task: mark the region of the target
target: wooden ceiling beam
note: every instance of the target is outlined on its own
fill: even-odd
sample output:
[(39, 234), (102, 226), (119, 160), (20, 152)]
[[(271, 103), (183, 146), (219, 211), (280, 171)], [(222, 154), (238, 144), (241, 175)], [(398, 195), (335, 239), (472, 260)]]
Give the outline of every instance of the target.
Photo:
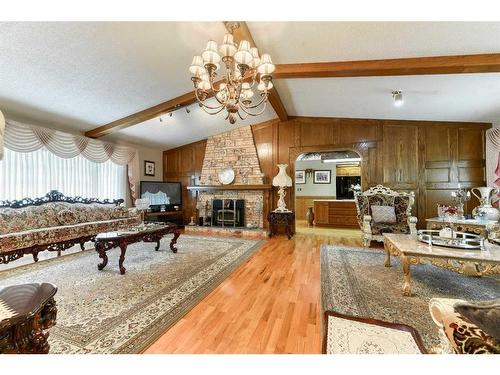
[(407, 58), (372, 60), (349, 61), (337, 62), (306, 63), (286, 64), (277, 64), (275, 71), (272, 78), (279, 79), (312, 78), (343, 77), (384, 76), (417, 75), (450, 74), (481, 73), (485, 73), (500, 72), (500, 54), (478, 54), (476, 55), (441, 56), (431, 57)]
[[(271, 105), (275, 111), (281, 121), (288, 121), (288, 115), (279, 95), (275, 87), (270, 90), (268, 100)], [(236, 41), (246, 40), (249, 41), (252, 47), (258, 47), (255, 42), (247, 26), (246, 22), (240, 21), (236, 21), (239, 23), (239, 27), (233, 30), (233, 34)], [(230, 31), (230, 24), (235, 23), (225, 21), (224, 24), (227, 30)], [(273, 77), (274, 79), (274, 72)]]
[(138, 112), (104, 125), (100, 126), (85, 133), (85, 137), (96, 138), (101, 137), (151, 119), (183, 106), (186, 106), (197, 102), (194, 91), (192, 91), (183, 95)]

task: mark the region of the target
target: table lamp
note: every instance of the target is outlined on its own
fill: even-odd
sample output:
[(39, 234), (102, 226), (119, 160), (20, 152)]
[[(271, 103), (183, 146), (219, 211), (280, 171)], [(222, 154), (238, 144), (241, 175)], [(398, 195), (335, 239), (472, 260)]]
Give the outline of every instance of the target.
[(277, 175), (273, 178), (272, 185), (276, 187), (279, 187), (278, 194), (279, 195), (278, 206), (273, 212), (292, 212), (287, 209), (284, 198), (286, 193), (285, 194), (285, 189), (292, 186), (292, 180), (290, 176), (288, 176), (286, 172), (287, 164), (278, 164), (279, 171)]

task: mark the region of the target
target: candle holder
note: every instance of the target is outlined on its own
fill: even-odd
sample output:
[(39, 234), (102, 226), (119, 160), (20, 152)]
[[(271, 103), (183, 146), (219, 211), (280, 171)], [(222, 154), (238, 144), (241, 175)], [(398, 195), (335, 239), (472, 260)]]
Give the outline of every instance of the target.
[(471, 199), (471, 196), (470, 191), (465, 190), (467, 189), (462, 189), (459, 185), (457, 190), (452, 191), (451, 194), (452, 200), (455, 205), (456, 205), (457, 209), (457, 215), (460, 220), (461, 220), (465, 219), (464, 212), (464, 204)]

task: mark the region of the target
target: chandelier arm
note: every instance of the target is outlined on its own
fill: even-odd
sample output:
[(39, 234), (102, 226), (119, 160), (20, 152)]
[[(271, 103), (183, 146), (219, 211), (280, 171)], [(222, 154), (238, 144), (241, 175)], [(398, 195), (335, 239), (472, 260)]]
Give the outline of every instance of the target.
[(257, 104), (251, 105), (246, 105), (240, 101), (241, 107), (245, 107), (247, 109), (251, 109), (259, 107), (262, 104), (268, 101), (268, 93), (266, 93), (266, 94), (262, 96), (262, 98)]
[(199, 98), (198, 94), (198, 90), (195, 90), (195, 94), (196, 98), (202, 107), (203, 108), (211, 109), (213, 110), (217, 110), (225, 107), (225, 104), (223, 103), (222, 102), (220, 106), (213, 107), (208, 105), (204, 103), (204, 101)]
[(218, 107), (217, 111), (211, 112), (206, 109), (210, 107), (207, 107), (203, 105), (203, 106), (200, 107), (208, 114), (211, 115), (215, 115), (221, 112), (225, 107), (223, 106)]
[(268, 102), (266, 101), (263, 106), (261, 110), (259, 112), (255, 113), (253, 113), (247, 110), (248, 108), (243, 107), (245, 106), (240, 106), (240, 109), (247, 114), (251, 116), (257, 116), (263, 113), (265, 110)]
[(248, 113), (247, 113), (243, 111), (245, 114), (245, 116), (242, 116), (239, 110), (238, 113), (237, 111), (239, 117), (241, 120), (245, 120), (248, 116)]

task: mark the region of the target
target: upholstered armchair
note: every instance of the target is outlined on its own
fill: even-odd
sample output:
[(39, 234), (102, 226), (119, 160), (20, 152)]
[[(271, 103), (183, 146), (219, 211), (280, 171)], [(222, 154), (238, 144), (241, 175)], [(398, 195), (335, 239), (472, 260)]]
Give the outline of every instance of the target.
[(356, 195), (355, 200), (356, 204), (358, 221), (362, 232), (363, 243), (365, 247), (369, 247), (372, 240), (383, 242), (383, 233), (392, 233), (411, 234), (416, 235), (416, 228), (417, 218), (411, 215), (411, 210), (414, 203), (414, 192), (409, 193), (397, 192), (381, 185), (377, 185), (362, 193)]

